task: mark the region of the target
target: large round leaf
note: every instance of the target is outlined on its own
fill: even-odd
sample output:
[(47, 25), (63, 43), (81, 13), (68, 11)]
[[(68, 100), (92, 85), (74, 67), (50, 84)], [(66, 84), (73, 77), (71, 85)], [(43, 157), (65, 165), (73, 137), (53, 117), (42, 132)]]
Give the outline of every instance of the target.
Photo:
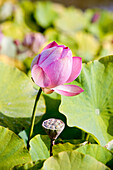
[(23, 140), (21, 139), (15, 134), (11, 131), (6, 128), (5, 128), (1, 126), (0, 127), (0, 169), (9, 169), (19, 164), (26, 163), (31, 161), (31, 157), (29, 153), (28, 154), (28, 150), (25, 147)]
[[(10, 37), (14, 39), (18, 39), (22, 41), (24, 37), (24, 34), (25, 36), (26, 32), (29, 32), (29, 29), (27, 28), (22, 24), (20, 25), (16, 23), (9, 21), (5, 22), (4, 21), (1, 25), (2, 32), (3, 32), (5, 36)], [(10, 48), (10, 52), (11, 54), (11, 50)], [(7, 44), (9, 43), (7, 42), (6, 42)], [(10, 45), (11, 47), (11, 44)]]
[(76, 144), (72, 144), (68, 142), (68, 143), (54, 145), (53, 148), (53, 155), (55, 155), (59, 153), (59, 152), (66, 151), (71, 151), (76, 149), (79, 152), (85, 154), (87, 154), (93, 157), (97, 160), (105, 164), (109, 162), (111, 159), (112, 161), (113, 156), (112, 152), (111, 152), (107, 149), (99, 145), (95, 144), (87, 144), (87, 140), (86, 142), (78, 144), (74, 145)]
[(64, 170), (62, 169), (69, 170), (85, 170), (83, 169), (88, 170), (98, 170), (96, 169), (101, 170), (108, 170), (109, 168), (103, 164), (92, 157), (88, 155), (83, 155), (85, 154), (80, 153), (75, 150), (75, 151), (62, 152), (55, 156), (51, 157), (45, 161), (43, 167), (42, 166), (41, 170)]
[(79, 77), (79, 81), (80, 83), (81, 84), (77, 83), (83, 87), (84, 91), (83, 93), (75, 97), (66, 97), (62, 96), (62, 101), (60, 109), (61, 113), (62, 112), (66, 115), (68, 124), (70, 126), (76, 126), (94, 135), (102, 145), (104, 145), (113, 138), (113, 63), (109, 62), (106, 63), (108, 64), (103, 64), (98, 61), (94, 61), (93, 63), (89, 64), (84, 64), (81, 74)]
[(53, 10), (53, 6), (52, 6), (51, 2), (38, 2), (36, 5), (36, 9), (34, 15), (36, 20), (38, 24), (44, 28), (45, 28), (51, 25), (55, 18), (56, 18), (57, 14), (55, 10)]
[[(2, 63), (0, 63), (0, 92), (1, 90), (0, 97), (0, 125), (7, 126), (11, 129), (16, 132), (18, 132), (29, 125), (30, 123), (31, 116), (37, 92), (33, 87), (33, 85), (27, 76), (22, 72), (15, 68), (9, 66)], [(39, 101), (36, 113), (36, 116), (39, 120), (40, 118), (44, 112), (45, 108), (44, 101), (45, 100), (41, 97)]]
[(110, 161), (113, 157), (113, 155), (110, 151), (105, 148), (101, 146), (96, 144), (91, 144), (93, 145), (90, 144), (88, 145), (82, 146), (78, 148), (77, 149), (78, 152), (85, 154), (87, 154), (93, 157), (97, 160), (105, 164)]
[(88, 33), (82, 32), (77, 32), (74, 37), (77, 44), (78, 46), (78, 50), (77, 48), (76, 53), (77, 55), (82, 57), (83, 62), (87, 62), (95, 59), (96, 56), (98, 52), (100, 47), (99, 42), (94, 36)]
[(113, 53), (113, 41), (112, 43), (113, 37), (113, 33), (111, 34), (110, 34), (104, 37), (102, 44), (102, 48), (101, 51), (100, 56), (112, 55)]
[(61, 30), (69, 33), (69, 34), (82, 29), (86, 27), (87, 23), (87, 19), (85, 18), (84, 17), (83, 12), (81, 10), (72, 8), (71, 7), (66, 9), (65, 8), (64, 12), (62, 12), (60, 17), (56, 20), (55, 21), (55, 26)]

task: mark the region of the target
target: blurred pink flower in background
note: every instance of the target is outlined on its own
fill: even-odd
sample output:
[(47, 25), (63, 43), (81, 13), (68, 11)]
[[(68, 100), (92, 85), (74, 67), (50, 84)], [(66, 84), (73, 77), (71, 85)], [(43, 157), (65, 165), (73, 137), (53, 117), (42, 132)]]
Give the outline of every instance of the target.
[(91, 23), (94, 23), (98, 21), (100, 17), (100, 14), (96, 12), (93, 16), (91, 20)]
[(40, 33), (31, 33), (33, 32), (26, 34), (25, 38), (24, 39), (22, 44), (29, 49), (28, 54), (28, 56), (31, 56), (39, 52), (39, 49), (43, 46), (46, 41), (45, 37)]
[(58, 93), (65, 96), (74, 96), (84, 91), (83, 89), (75, 85), (64, 85), (64, 83), (69, 83), (76, 79), (80, 73), (82, 66), (82, 59), (79, 57), (72, 57), (72, 53), (70, 49), (67, 47), (63, 45), (58, 45), (54, 40), (53, 42), (47, 45), (40, 54), (37, 55), (33, 60), (31, 66), (31, 71), (32, 77), (35, 83), (42, 88), (45, 93), (50, 93), (54, 91), (57, 93)]

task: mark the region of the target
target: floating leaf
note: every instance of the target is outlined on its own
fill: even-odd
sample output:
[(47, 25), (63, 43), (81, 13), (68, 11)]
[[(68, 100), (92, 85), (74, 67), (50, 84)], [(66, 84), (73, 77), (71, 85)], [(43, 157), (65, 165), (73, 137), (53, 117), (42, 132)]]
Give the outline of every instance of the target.
[(77, 146), (72, 144), (68, 142), (67, 143), (54, 145), (53, 148), (53, 155), (55, 155), (59, 153), (59, 152), (66, 151), (71, 151), (76, 149), (77, 147)]
[[(67, 124), (70, 126), (75, 126), (94, 135), (99, 143), (104, 146), (106, 143), (113, 139), (113, 63), (109, 62), (108, 61), (105, 65), (103, 62), (103, 64), (98, 61), (94, 61), (93, 63), (89, 64), (84, 64), (82, 70), (81, 74), (79, 77), (79, 82), (84, 90), (85, 91), (81, 94), (75, 97), (66, 97), (62, 96), (62, 100), (60, 108), (60, 110), (67, 118)], [(78, 84), (77, 81), (76, 84)]]
[(113, 63), (113, 55), (108, 55), (110, 56), (102, 57), (98, 60), (105, 65), (107, 68), (107, 66), (109, 62)]
[(78, 148), (77, 149), (78, 152), (89, 155), (93, 157), (97, 160), (103, 163), (104, 164), (105, 164), (110, 161), (113, 157), (113, 154), (105, 148), (99, 145), (95, 144), (90, 144), (88, 145), (82, 146)]
[(112, 55), (113, 53), (113, 32), (112, 34), (105, 36), (102, 42), (102, 49), (100, 53), (100, 56)]
[(40, 161), (35, 161), (23, 164), (15, 166), (13, 169), (14, 170), (29, 170), (27, 169), (32, 170), (36, 170), (40, 169), (43, 165), (44, 160), (38, 160)]
[[(11, 129), (16, 132), (18, 132), (24, 128), (28, 127), (30, 123), (32, 111), (34, 104), (34, 103), (36, 96), (37, 91), (33, 88), (33, 85), (27, 76), (22, 72), (17, 69), (4, 64), (1, 61), (0, 66), (0, 92), (1, 90), (0, 97), (0, 124), (7, 127), (7, 126)], [(42, 96), (41, 95), (36, 112), (36, 118), (38, 122), (44, 113), (45, 109), (45, 107), (44, 100)]]
[(40, 169), (43, 170), (64, 170), (62, 169), (69, 170), (85, 170), (83, 169), (87, 170), (91, 170), (91, 169), (95, 170), (99, 169), (97, 170), (111, 170), (108, 167), (103, 164), (92, 157), (88, 155), (85, 155), (76, 151), (75, 149), (74, 151), (62, 152), (57, 155), (56, 155), (52, 157), (51, 157), (45, 161), (42, 168)]
[(60, 44), (65, 44), (63, 45), (67, 46), (72, 50), (73, 54), (73, 55), (77, 55), (77, 41), (75, 39), (74, 35), (67, 35), (64, 33), (60, 34), (62, 33), (59, 33), (59, 40)]
[(19, 25), (12, 23), (14, 22), (8, 21), (1, 24), (2, 33), (3, 31), (4, 35), (9, 36), (15, 39), (21, 39), (19, 40), (23, 39), (24, 35), (23, 32), (23, 28), (18, 26)]
[(30, 154), (29, 154), (27, 149), (25, 147), (23, 140), (21, 139), (15, 134), (11, 131), (6, 128), (5, 128), (1, 126), (0, 127), (0, 169), (9, 169), (19, 164), (30, 162), (31, 160)]
[(51, 42), (52, 41), (58, 41), (59, 37), (59, 32), (56, 30), (52, 28), (48, 28), (47, 30), (46, 28), (45, 35), (46, 39)]
[(36, 6), (36, 10), (34, 15), (35, 15), (36, 20), (38, 24), (44, 28), (45, 28), (51, 25), (56, 17), (57, 15), (57, 13), (53, 10), (52, 3), (50, 2), (38, 2)]
[(44, 159), (47, 159), (49, 156), (50, 155), (48, 149), (45, 144), (41, 138), (41, 137), (42, 136), (38, 135), (34, 137), (33, 137), (30, 142), (30, 148), (31, 146), (30, 151), (30, 153), (33, 161)]
[(84, 16), (83, 12), (79, 9), (77, 9), (70, 7), (71, 8), (67, 8), (64, 10), (65, 11), (61, 13), (61, 17), (60, 15), (59, 18), (56, 20), (55, 20), (54, 24), (55, 22), (55, 27), (60, 29), (61, 30), (69, 33), (69, 34), (77, 31), (82, 29), (86, 27), (87, 23), (87, 19)]
[(77, 32), (74, 37), (77, 44), (78, 48), (76, 51), (76, 53), (77, 55), (82, 57), (83, 62), (87, 62), (95, 59), (96, 56), (98, 51), (99, 51), (99, 46), (100, 48), (99, 42), (94, 36), (88, 33), (82, 32)]

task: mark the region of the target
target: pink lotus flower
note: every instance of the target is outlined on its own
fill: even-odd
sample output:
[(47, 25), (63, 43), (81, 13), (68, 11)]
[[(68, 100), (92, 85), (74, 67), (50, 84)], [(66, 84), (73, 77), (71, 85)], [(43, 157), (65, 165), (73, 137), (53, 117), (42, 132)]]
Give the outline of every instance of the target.
[(35, 83), (42, 88), (45, 93), (50, 93), (54, 91), (57, 93), (58, 93), (65, 96), (74, 96), (84, 91), (84, 90), (79, 87), (75, 85), (64, 85), (64, 83), (69, 83), (76, 79), (80, 73), (82, 65), (82, 59), (79, 57), (72, 57), (72, 53), (70, 49), (67, 47), (63, 45), (58, 45), (54, 40), (53, 42), (47, 45), (40, 54), (37, 55), (33, 60), (31, 66), (31, 71), (32, 77)]

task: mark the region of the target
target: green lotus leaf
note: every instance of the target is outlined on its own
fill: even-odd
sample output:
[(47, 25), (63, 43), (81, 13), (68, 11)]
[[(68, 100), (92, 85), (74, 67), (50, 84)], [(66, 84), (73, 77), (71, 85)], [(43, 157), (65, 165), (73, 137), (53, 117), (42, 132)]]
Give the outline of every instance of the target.
[[(99, 23), (100, 30), (101, 28), (104, 33), (105, 34), (109, 32), (109, 33), (113, 31), (113, 12), (111, 11), (104, 10), (102, 11), (101, 12), (100, 18), (98, 22), (99, 22)], [(106, 23), (104, 22), (106, 19)]]
[(36, 170), (40, 169), (43, 165), (44, 160), (40, 160), (38, 161), (33, 161), (32, 163), (32, 161), (24, 164), (18, 165), (13, 168), (13, 170), (29, 170), (27, 169), (32, 170)]
[(91, 21), (93, 17), (94, 13), (94, 10), (96, 9), (87, 8), (84, 12), (84, 17), (86, 17), (89, 22), (89, 24), (87, 26), (88, 28), (90, 23), (91, 25)]
[(6, 128), (5, 128), (1, 126), (0, 127), (0, 169), (9, 169), (19, 164), (26, 163), (31, 161), (31, 157), (29, 153), (24, 144), (23, 140), (21, 139), (15, 134), (11, 131)]
[(66, 151), (71, 151), (76, 149), (77, 147), (77, 146), (68, 142), (67, 143), (54, 145), (53, 148), (53, 155), (55, 155), (59, 153), (59, 152)]
[[(0, 125), (8, 127), (12, 130), (16, 132), (16, 133), (20, 132), (23, 128), (28, 128), (30, 124), (32, 111), (33, 109), (36, 96), (37, 92), (38, 91), (33, 88), (33, 85), (29, 78), (22, 72), (17, 69), (2, 63), (1, 61), (0, 64), (0, 92), (1, 90), (0, 97)], [(37, 123), (45, 112), (45, 103), (43, 98), (41, 95), (41, 97), (38, 104), (36, 112), (36, 117)]]
[(51, 2), (38, 2), (36, 5), (36, 9), (34, 15), (36, 20), (38, 24), (44, 28), (45, 28), (51, 25), (56, 17), (57, 17), (57, 15), (56, 11), (53, 10), (53, 7)]
[(60, 44), (64, 44), (64, 45), (69, 47), (72, 51), (73, 55), (75, 55), (76, 57), (77, 53), (77, 48), (78, 46), (77, 41), (76, 41), (74, 36), (72, 35), (67, 35), (64, 33), (60, 34), (59, 35), (59, 40)]
[(112, 55), (113, 53), (113, 33), (111, 34), (110, 34), (104, 37), (103, 41), (102, 42), (102, 49), (100, 53), (100, 56)]
[(1, 24), (1, 29), (4, 34), (5, 35), (14, 39), (24, 40), (23, 39), (24, 37), (27, 32), (30, 32), (30, 30), (26, 25), (21, 23), (22, 24), (18, 24), (14, 22), (8, 21)]
[(78, 47), (76, 51), (76, 53), (77, 55), (82, 57), (83, 62), (86, 62), (94, 60), (99, 50), (100, 46), (99, 41), (92, 35), (88, 33), (82, 32), (77, 32), (74, 37)]
[(47, 159), (50, 155), (50, 154), (47, 147), (42, 139), (40, 135), (37, 135), (31, 139), (30, 144), (30, 153), (33, 161), (44, 159)]
[(71, 8), (67, 8), (63, 11), (65, 12), (62, 12), (58, 19), (57, 18), (54, 22), (55, 27), (60, 29), (61, 30), (69, 33), (70, 34), (77, 31), (82, 29), (86, 27), (87, 23), (87, 19), (84, 16), (83, 12), (81, 10), (70, 7)]
[(113, 155), (110, 151), (103, 147), (99, 145), (95, 144), (90, 144), (88, 145), (82, 146), (76, 149), (78, 152), (89, 155), (93, 157), (97, 160), (103, 163), (104, 164), (105, 164), (110, 161), (113, 157)]
[(51, 42), (52, 41), (58, 41), (59, 36), (59, 32), (55, 29), (51, 28), (47, 28), (49, 29), (46, 29), (45, 34), (44, 32), (46, 39), (47, 37), (47, 40)]
[[(14, 20), (14, 25), (15, 23), (18, 27), (18, 30), (20, 26), (20, 30), (22, 27), (22, 32), (24, 32), (24, 34), (25, 34), (31, 31), (31, 29), (27, 26), (25, 21), (26, 17), (25, 11), (22, 9), (21, 5), (18, 5), (15, 11)], [(32, 6), (30, 4), (30, 6), (32, 10)]]
[(62, 169), (69, 170), (85, 170), (83, 169), (88, 170), (98, 170), (96, 169), (101, 170), (109, 170), (109, 168), (100, 162), (98, 161), (94, 158), (88, 155), (84, 155), (84, 154), (77, 152), (79, 151), (73, 150), (75, 151), (60, 152), (59, 154), (49, 158), (45, 161), (42, 168), (40, 169), (43, 170), (64, 170)]
[(30, 1), (22, 1), (20, 4), (21, 8), (22, 7), (24, 15), (24, 17), (23, 17), (25, 22), (29, 28), (30, 28), (37, 31), (37, 27), (38, 29), (36, 22), (34, 22), (33, 12), (34, 12), (35, 7), (35, 3), (33, 3)]
[(99, 61), (105, 65), (107, 68), (107, 66), (109, 62), (113, 63), (113, 55), (111, 55), (104, 57), (100, 57)]
[(106, 63), (108, 64), (100, 63), (99, 61), (95, 61), (89, 64), (84, 64), (80, 75), (78, 79), (79, 83), (76, 82), (74, 83), (80, 86), (84, 89), (84, 92), (77, 96), (73, 97), (66, 97), (62, 96), (62, 100), (60, 108), (60, 112), (62, 112), (67, 118), (67, 123), (70, 127), (75, 126), (91, 134), (96, 137), (95, 139), (103, 146), (111, 140), (113, 139), (113, 84), (113, 63), (109, 62)]

